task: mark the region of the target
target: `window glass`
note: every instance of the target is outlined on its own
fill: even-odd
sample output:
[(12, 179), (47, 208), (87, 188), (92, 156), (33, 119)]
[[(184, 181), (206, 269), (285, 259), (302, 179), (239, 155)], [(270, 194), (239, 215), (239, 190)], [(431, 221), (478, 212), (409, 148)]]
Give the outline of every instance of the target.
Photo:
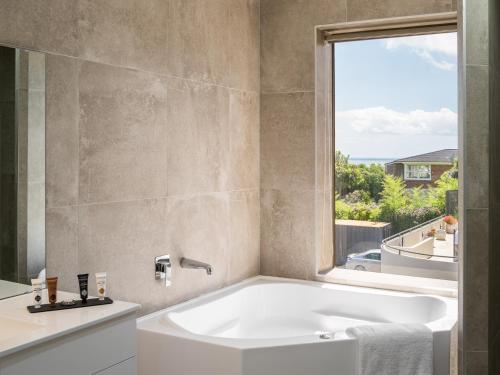
[(430, 180), (431, 178), (431, 165), (405, 165), (405, 179), (424, 180)]
[(453, 280), (457, 280), (458, 269), (454, 238), (458, 238), (458, 147), (457, 94), (457, 33), (438, 34), (334, 43), (334, 82), (335, 114), (334, 121), (335, 161), (334, 165), (335, 223), (334, 263), (336, 267), (354, 270)]

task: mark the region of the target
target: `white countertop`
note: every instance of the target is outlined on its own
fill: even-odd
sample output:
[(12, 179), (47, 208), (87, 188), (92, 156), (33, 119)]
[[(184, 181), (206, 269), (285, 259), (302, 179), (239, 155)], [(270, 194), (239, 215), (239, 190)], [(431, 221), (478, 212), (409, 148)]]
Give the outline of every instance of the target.
[[(119, 301), (115, 300), (113, 304), (82, 308), (36, 313), (28, 313), (27, 306), (33, 304), (33, 297), (31, 293), (5, 299), (0, 301), (0, 358), (30, 347), (79, 330), (128, 314), (138, 311), (141, 306), (137, 304)], [(79, 299), (79, 295), (58, 291), (58, 300), (69, 299)], [(46, 289), (43, 293), (44, 299), (41, 303), (46, 303)]]

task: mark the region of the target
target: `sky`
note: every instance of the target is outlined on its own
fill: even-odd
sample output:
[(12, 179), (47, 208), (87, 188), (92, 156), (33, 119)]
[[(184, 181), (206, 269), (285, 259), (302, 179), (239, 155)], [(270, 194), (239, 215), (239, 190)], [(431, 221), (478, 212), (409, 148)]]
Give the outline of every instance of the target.
[(457, 102), (457, 44), (456, 33), (437, 34), (339, 43), (335, 43), (335, 135), (336, 149), (355, 158), (380, 158), (391, 159), (420, 154), (446, 148), (458, 148)]

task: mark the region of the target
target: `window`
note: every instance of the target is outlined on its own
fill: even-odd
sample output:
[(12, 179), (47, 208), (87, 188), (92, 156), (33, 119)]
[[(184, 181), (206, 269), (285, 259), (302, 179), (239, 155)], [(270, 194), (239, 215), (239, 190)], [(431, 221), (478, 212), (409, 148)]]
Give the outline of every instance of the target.
[(405, 180), (427, 180), (427, 181), (431, 180), (431, 165), (422, 164), (416, 165), (411, 165), (405, 164)]
[(454, 248), (458, 213), (458, 173), (457, 66), (457, 36), (455, 32), (440, 33), (361, 40), (337, 40), (333, 42), (334, 87), (334, 119), (333, 136), (335, 149), (334, 166), (334, 267), (340, 270), (365, 272), (366, 277), (379, 273), (453, 281), (458, 279), (458, 259)]

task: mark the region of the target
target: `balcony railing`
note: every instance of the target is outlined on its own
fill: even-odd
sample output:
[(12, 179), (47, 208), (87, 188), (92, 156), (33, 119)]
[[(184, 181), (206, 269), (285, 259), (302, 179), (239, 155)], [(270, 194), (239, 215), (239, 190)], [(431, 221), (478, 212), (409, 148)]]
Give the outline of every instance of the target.
[[(406, 248), (401, 248), (405, 246), (404, 240), (406, 235), (425, 228), (427, 226), (431, 228), (432, 224), (442, 220), (445, 215), (440, 216), (393, 235), (383, 240), (381, 246), (390, 251), (399, 255), (425, 259), (431, 259), (435, 261), (457, 262), (458, 258), (454, 255), (450, 256), (445, 255), (424, 253)], [(422, 240), (425, 240), (425, 235), (422, 230)], [(390, 242), (399, 239), (397, 244)], [(453, 242), (451, 245), (453, 252)]]

